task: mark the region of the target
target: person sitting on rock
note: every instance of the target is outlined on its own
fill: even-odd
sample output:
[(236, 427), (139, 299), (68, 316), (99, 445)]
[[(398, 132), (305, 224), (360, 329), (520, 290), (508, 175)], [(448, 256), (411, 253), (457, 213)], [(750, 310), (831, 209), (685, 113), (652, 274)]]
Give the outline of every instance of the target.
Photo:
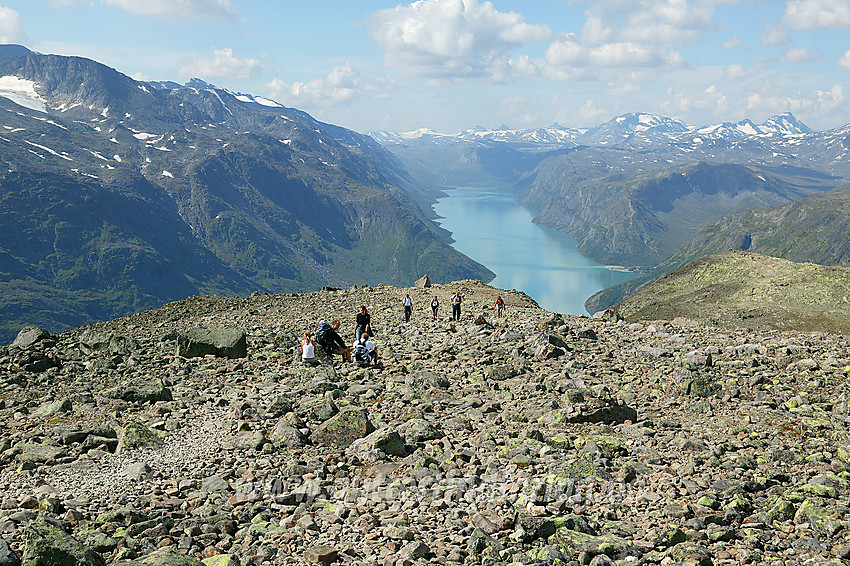
[(341, 324), (338, 319), (334, 319), (330, 326), (324, 322), (316, 336), (319, 344), (329, 355), (337, 354), (342, 356), (345, 361), (352, 362), (351, 349), (347, 347), (338, 333)]
[(376, 346), (373, 342), (369, 340), (368, 334), (364, 332), (354, 345), (352, 349), (355, 363), (361, 367), (377, 364), (378, 354)]
[(302, 364), (314, 366), (320, 364), (316, 356), (316, 349), (317, 345), (315, 340), (313, 339), (312, 334), (309, 330), (305, 330), (304, 334), (304, 338), (301, 343), (301, 348), (302, 352), (301, 354)]

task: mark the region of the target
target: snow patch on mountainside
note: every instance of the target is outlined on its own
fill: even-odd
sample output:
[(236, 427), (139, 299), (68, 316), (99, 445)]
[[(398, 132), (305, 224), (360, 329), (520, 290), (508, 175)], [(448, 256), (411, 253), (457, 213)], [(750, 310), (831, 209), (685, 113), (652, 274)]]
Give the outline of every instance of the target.
[(33, 81), (10, 75), (0, 77), (0, 96), (4, 97), (21, 106), (37, 111), (46, 113), (47, 109), (45, 101), (36, 91), (36, 85)]

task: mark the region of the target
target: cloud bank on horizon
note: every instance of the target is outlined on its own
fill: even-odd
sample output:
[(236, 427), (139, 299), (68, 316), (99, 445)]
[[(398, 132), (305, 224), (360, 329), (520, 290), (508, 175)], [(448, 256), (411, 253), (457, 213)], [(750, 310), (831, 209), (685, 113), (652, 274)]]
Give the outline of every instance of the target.
[(36, 51), (91, 57), (141, 80), (188, 80), (194, 76), (231, 90), (257, 94), (306, 111), (320, 119), (362, 131), (385, 129), (403, 131), (426, 127), (451, 133), (477, 125), (525, 128), (551, 125), (590, 126), (624, 113), (639, 111), (668, 115), (696, 125), (752, 118), (755, 122), (789, 110), (817, 130), (845, 125), (849, 114), (850, 46), (846, 40), (850, 19), (850, 2), (843, 0), (475, 0), (362, 1), (322, 0), (306, 3), (215, 0), (0, 0), (0, 42), (23, 44)]

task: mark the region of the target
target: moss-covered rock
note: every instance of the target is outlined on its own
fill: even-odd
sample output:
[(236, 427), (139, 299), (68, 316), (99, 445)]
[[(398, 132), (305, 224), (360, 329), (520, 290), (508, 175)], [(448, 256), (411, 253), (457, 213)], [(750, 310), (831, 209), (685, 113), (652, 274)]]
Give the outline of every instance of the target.
[(367, 411), (361, 408), (351, 407), (342, 410), (333, 417), (323, 423), (310, 435), (314, 443), (328, 445), (340, 448), (346, 448), (357, 439), (365, 436), (375, 431), (375, 427), (369, 420)]
[(163, 548), (139, 558), (133, 560), (116, 562), (114, 566), (203, 566), (202, 562), (195, 558), (181, 554), (169, 548)]
[(106, 562), (97, 552), (86, 546), (51, 521), (41, 518), (32, 522), (27, 529), (27, 536), (28, 544), (22, 560), (22, 566), (105, 566)]
[(158, 447), (163, 444), (163, 440), (157, 432), (136, 421), (131, 421), (125, 425), (119, 436), (119, 441), (116, 453), (120, 453), (129, 449), (148, 447)]

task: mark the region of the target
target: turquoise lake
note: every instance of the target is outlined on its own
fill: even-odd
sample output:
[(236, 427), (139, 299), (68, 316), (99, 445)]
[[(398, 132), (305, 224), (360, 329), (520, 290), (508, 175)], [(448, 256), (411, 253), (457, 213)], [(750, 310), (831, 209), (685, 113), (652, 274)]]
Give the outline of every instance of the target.
[(490, 189), (472, 188), (459, 188), (446, 191), (446, 196), (439, 199), (433, 207), (441, 226), (452, 233), (455, 249), (486, 266), (497, 275), (490, 285), (500, 288), (521, 290), (533, 298), (542, 308), (565, 314), (588, 314), (584, 306), (585, 300), (598, 291), (633, 278), (638, 274), (608, 269), (580, 255), (575, 240), (566, 234), (538, 226), (532, 222), (534, 215), (532, 211), (518, 204), (514, 196)]

